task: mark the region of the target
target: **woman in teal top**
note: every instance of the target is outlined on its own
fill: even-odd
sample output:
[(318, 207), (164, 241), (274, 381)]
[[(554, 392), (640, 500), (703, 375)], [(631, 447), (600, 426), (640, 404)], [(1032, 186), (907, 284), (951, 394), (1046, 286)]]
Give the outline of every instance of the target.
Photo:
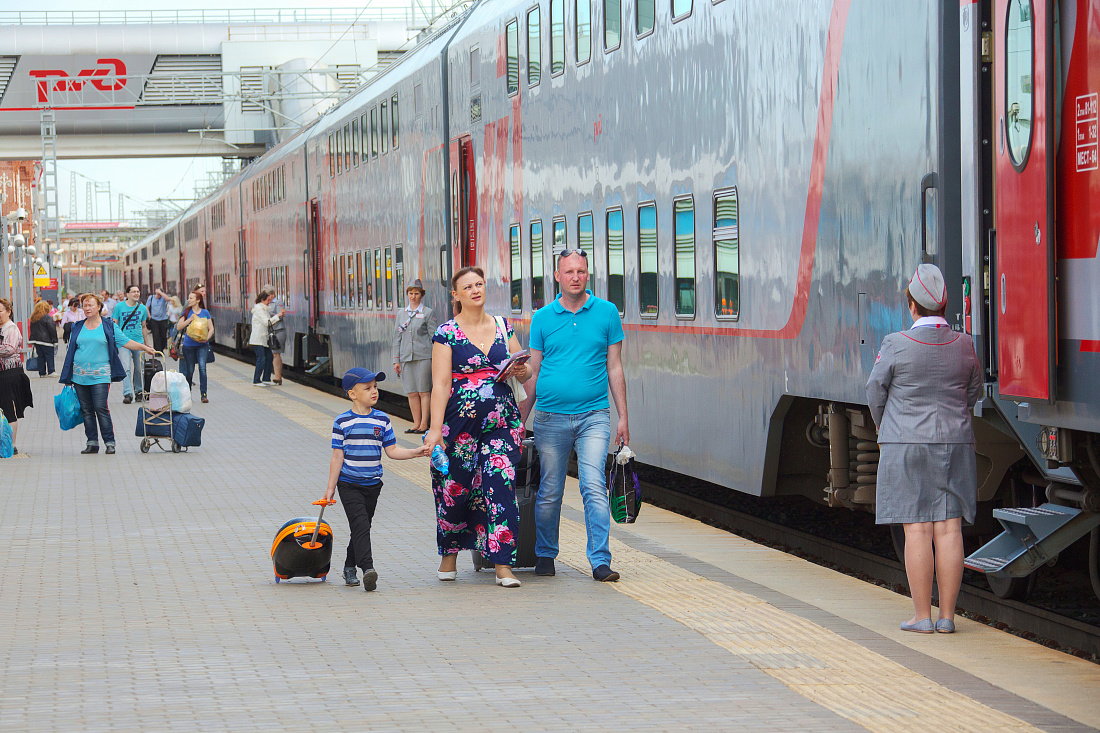
[(82, 454), (99, 453), (99, 435), (97, 431), (97, 420), (108, 454), (115, 454), (115, 439), (111, 417), (106, 404), (110, 383), (124, 380), (125, 372), (117, 351), (119, 347), (151, 354), (155, 353), (151, 347), (128, 338), (112, 321), (101, 317), (103, 302), (99, 296), (90, 293), (81, 296), (80, 302), (86, 317), (84, 321), (74, 324), (63, 370), (59, 381), (74, 387), (82, 408), (87, 445)]

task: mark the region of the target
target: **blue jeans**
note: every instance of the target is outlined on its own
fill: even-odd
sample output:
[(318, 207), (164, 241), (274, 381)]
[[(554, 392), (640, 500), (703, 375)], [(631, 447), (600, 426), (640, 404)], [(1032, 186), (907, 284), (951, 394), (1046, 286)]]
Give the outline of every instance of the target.
[(39, 361), (39, 367), (38, 371), (40, 376), (45, 376), (49, 374), (53, 374), (55, 369), (55, 362), (54, 357), (56, 347), (39, 344), (35, 344), (35, 348)]
[(144, 386), (143, 381), (143, 376), (136, 376), (141, 374), (140, 352), (133, 351), (119, 347), (119, 357), (121, 361), (125, 372), (125, 376), (123, 382), (123, 395), (134, 396), (135, 392), (134, 383), (138, 384), (136, 391), (142, 391)]
[(535, 444), (539, 452), (541, 467), (541, 481), (535, 508), (536, 538), (536, 556), (554, 558), (558, 555), (560, 514), (568, 463), (571, 452), (575, 449), (578, 457), (578, 473), (588, 539), (587, 556), (593, 569), (601, 565), (610, 565), (611, 555), (609, 548), (610, 512), (604, 470), (611, 437), (611, 429), (609, 408), (577, 414), (552, 413), (534, 410), (533, 428)]
[(88, 446), (99, 444), (99, 436), (97, 432), (97, 422), (105, 444), (109, 446), (115, 445), (115, 438), (112, 421), (109, 411), (107, 401), (110, 384), (106, 383), (87, 385), (73, 383), (81, 407)]
[(253, 383), (270, 382), (273, 366), (273, 351), (268, 346), (253, 345), (256, 356), (256, 362)]
[(206, 366), (209, 353), (209, 344), (197, 344), (192, 346), (187, 345), (183, 346), (184, 368), (184, 374), (189, 386), (193, 388), (193, 376), (196, 364), (198, 366), (200, 378), (200, 391), (204, 396), (207, 392), (207, 375)]

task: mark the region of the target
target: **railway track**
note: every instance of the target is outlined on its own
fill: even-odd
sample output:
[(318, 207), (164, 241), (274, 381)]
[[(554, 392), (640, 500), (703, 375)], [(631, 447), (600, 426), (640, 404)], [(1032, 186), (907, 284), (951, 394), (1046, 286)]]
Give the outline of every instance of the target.
[[(650, 482), (642, 481), (647, 502), (763, 543), (848, 574), (902, 593), (907, 586), (904, 568), (900, 562), (792, 527), (753, 515)], [(1002, 599), (989, 591), (963, 583), (957, 604), (961, 614), (1052, 648), (1057, 648), (1076, 656), (1100, 662), (1100, 628), (1024, 602)], [(342, 394), (342, 390), (326, 377), (314, 377), (284, 367), (284, 378), (333, 394)], [(403, 397), (381, 391), (380, 405), (389, 413), (410, 419), (407, 403)], [(218, 347), (220, 352), (251, 364), (248, 358), (229, 349)], [(571, 464), (570, 473), (575, 476), (575, 465)]]

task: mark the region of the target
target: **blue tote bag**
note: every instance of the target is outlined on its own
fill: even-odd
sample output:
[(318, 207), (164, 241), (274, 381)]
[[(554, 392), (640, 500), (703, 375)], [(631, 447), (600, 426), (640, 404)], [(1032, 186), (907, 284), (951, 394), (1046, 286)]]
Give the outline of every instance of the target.
[(65, 387), (54, 399), (55, 411), (58, 417), (61, 429), (66, 431), (83, 424), (83, 416), (75, 390), (71, 385)]

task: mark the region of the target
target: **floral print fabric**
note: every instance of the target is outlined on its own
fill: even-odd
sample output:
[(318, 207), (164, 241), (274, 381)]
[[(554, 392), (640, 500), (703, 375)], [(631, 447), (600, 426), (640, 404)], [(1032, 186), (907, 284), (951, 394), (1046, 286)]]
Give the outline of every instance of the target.
[(487, 355), (470, 342), (453, 319), (439, 326), (432, 341), (450, 347), (452, 359), (452, 385), (442, 430), (450, 463), (449, 474), (445, 476), (432, 468), (432, 481), (437, 513), (437, 539), (440, 556), (474, 548), (492, 563), (512, 565), (515, 560), (519, 515), (514, 491), (515, 467), (520, 458), (523, 429), (515, 399), (507, 383), (497, 383), (487, 370), (494, 369), (508, 358), (508, 340), (514, 331), (505, 319), (507, 334), (501, 334), (499, 329)]

